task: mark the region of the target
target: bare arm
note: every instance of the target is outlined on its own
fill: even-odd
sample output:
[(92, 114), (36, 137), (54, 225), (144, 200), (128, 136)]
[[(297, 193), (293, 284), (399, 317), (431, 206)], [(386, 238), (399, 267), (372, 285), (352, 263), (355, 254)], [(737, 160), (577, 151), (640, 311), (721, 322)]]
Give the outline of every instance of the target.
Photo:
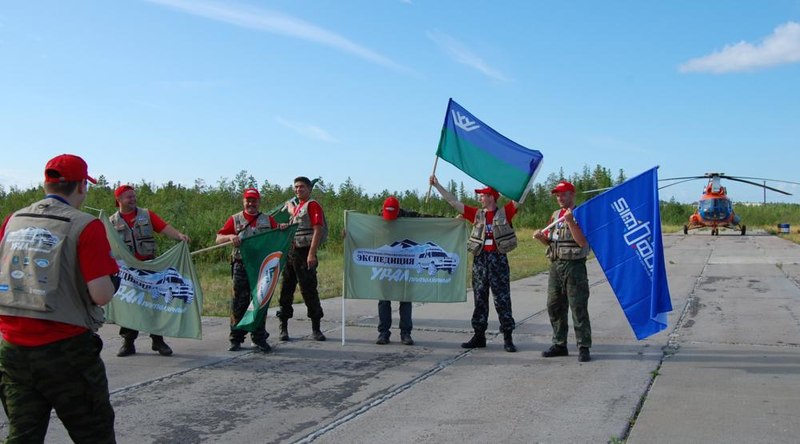
[(116, 291), (110, 277), (107, 275), (92, 280), (87, 283), (89, 294), (92, 301), (97, 305), (102, 306), (111, 301)]
[(586, 247), (588, 245), (588, 241), (585, 236), (583, 232), (575, 220), (571, 209), (567, 209), (565, 213), (565, 221), (569, 228), (573, 238), (578, 245), (582, 248)]
[(241, 239), (238, 235), (234, 234), (216, 234), (215, 244), (219, 244), (231, 242), (234, 246), (238, 247), (241, 243)]
[(453, 208), (461, 214), (465, 213), (464, 212), (464, 205), (462, 202), (458, 201), (457, 197), (442, 186), (441, 185), (435, 175), (430, 176), (430, 183)]
[(317, 250), (321, 241), (323, 227), (320, 225), (312, 225), (313, 232), (311, 244), (309, 248), (309, 252), (307, 258), (307, 265), (309, 269), (316, 267), (318, 263), (317, 254), (316, 256)]
[(190, 238), (176, 229), (172, 225), (168, 225), (160, 232), (174, 240), (180, 241), (189, 242)]

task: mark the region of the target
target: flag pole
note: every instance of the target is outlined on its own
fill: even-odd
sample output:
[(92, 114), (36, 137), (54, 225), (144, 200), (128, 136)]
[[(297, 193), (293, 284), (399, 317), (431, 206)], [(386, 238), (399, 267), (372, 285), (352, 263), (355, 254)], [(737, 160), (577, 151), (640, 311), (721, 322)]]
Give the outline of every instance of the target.
[(198, 250), (191, 252), (190, 255), (194, 255), (200, 253), (209, 251), (226, 246), (232, 243), (232, 241), (226, 241), (226, 242), (209, 247), (208, 247)]
[[(438, 154), (435, 158), (435, 160), (432, 173), (431, 172), (431, 176), (435, 175), (435, 173), (437, 166), (439, 157)], [(426, 197), (425, 203), (427, 204), (429, 200), (431, 192), (432, 186), (432, 184), (429, 184), (429, 188)]]
[[(342, 287), (341, 316), (341, 346), (343, 347), (345, 344), (345, 315), (346, 317), (345, 306), (346, 272), (342, 273)], [(343, 248), (346, 247), (347, 239), (347, 228), (348, 214), (349, 210), (345, 210), (343, 219), (344, 231)]]

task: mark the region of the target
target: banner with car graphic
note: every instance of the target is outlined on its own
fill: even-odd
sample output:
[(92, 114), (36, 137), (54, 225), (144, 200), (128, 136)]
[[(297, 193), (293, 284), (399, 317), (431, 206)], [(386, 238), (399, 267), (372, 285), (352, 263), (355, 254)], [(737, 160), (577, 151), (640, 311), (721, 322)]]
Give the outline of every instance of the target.
[(113, 255), (120, 268), (121, 285), (110, 303), (105, 306), (106, 322), (112, 323), (146, 333), (174, 337), (201, 339), (202, 290), (186, 242), (180, 242), (155, 259), (147, 261), (138, 261), (121, 240), (105, 214), (101, 212), (99, 218), (104, 224)]
[(345, 215), (346, 238), (344, 244), (344, 298), (387, 300), (410, 302), (466, 302), (467, 253), (466, 248), (468, 232), (464, 219), (442, 218), (400, 218), (386, 222), (382, 217), (347, 211)]

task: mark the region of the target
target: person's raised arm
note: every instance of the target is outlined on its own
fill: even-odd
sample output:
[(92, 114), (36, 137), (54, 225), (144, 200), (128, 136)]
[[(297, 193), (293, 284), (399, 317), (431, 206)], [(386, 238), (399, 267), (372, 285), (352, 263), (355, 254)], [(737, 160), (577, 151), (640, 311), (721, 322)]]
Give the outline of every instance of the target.
[(460, 214), (464, 214), (464, 205), (462, 202), (458, 201), (457, 197), (442, 186), (441, 185), (435, 175), (431, 175), (429, 180), (431, 185), (435, 188), (446, 201)]

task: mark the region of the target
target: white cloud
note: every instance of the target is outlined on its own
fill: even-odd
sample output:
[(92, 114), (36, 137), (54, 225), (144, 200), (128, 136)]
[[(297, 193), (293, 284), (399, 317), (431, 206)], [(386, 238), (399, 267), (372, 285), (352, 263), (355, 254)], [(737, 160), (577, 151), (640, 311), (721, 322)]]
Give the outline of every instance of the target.
[(789, 22), (776, 27), (773, 33), (765, 38), (760, 44), (752, 44), (744, 41), (731, 45), (727, 45), (721, 50), (706, 56), (692, 59), (680, 66), (679, 71), (684, 73), (691, 72), (702, 72), (719, 73), (749, 71), (787, 64), (800, 62), (800, 24), (795, 22)]
[(456, 62), (463, 64), (478, 71), (487, 76), (496, 80), (505, 81), (509, 81), (508, 77), (500, 71), (490, 66), (478, 55), (474, 53), (471, 49), (455, 38), (437, 30), (427, 32), (428, 37), (435, 42), (444, 53)]
[(175, 9), (191, 14), (249, 29), (254, 29), (291, 37), (312, 42), (333, 48), (386, 67), (400, 71), (409, 71), (409, 69), (380, 54), (349, 40), (344, 37), (297, 18), (277, 12), (219, 2), (196, 0), (144, 0), (146, 1)]
[(305, 137), (312, 139), (330, 143), (338, 143), (338, 140), (325, 130), (319, 127), (309, 124), (289, 121), (281, 117), (279, 117), (275, 120), (280, 124), (288, 128)]

